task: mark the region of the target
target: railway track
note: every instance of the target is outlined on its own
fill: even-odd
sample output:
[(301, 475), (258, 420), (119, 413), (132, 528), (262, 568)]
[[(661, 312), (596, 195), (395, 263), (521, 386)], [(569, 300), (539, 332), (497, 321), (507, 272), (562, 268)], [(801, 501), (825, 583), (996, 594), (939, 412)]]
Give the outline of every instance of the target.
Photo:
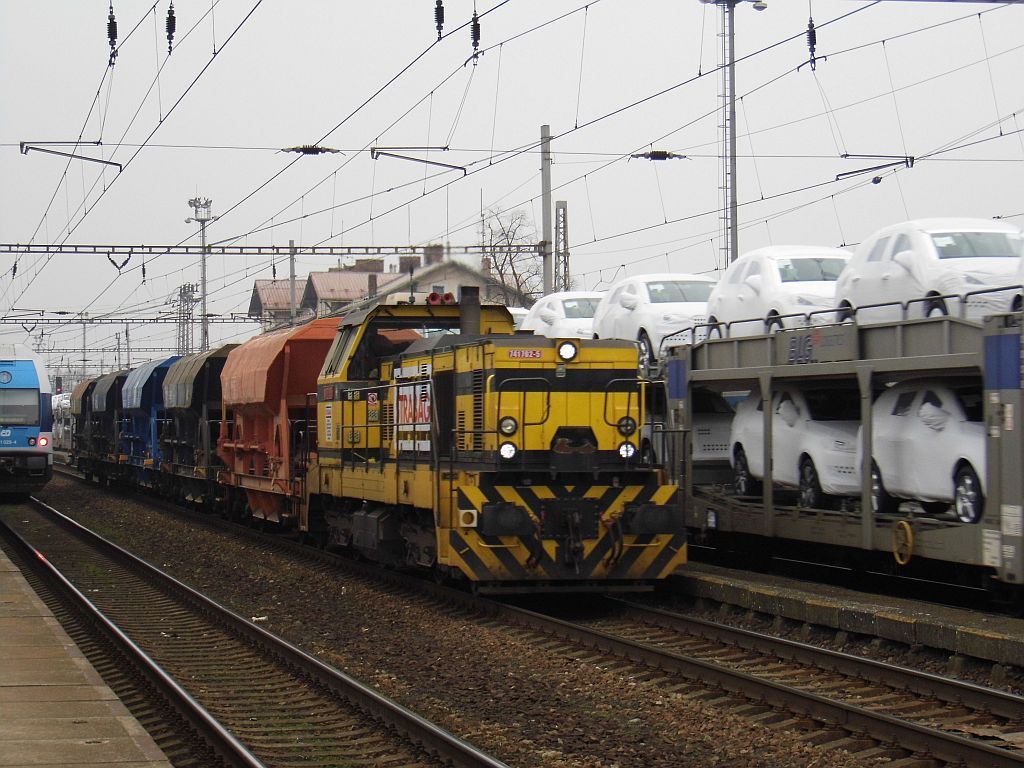
[(615, 643), (624, 655), (645, 659), (664, 669), (686, 668), (694, 664), (705, 669), (704, 679), (718, 679), (725, 688), (767, 701), (788, 702), (792, 710), (800, 699), (794, 692), (804, 693), (803, 711), (872, 736), (949, 762), (965, 761), (969, 765), (1024, 765), (1024, 699), (1005, 692), (862, 657), (698, 619), (615, 598), (607, 598), (616, 609), (604, 617), (577, 624), (566, 631), (576, 633), (582, 625), (594, 633), (590, 641), (596, 644)]
[(274, 536), (212, 520), (217, 527), (231, 527), (274, 548), (370, 580), (388, 582), (396, 589), (430, 595), (461, 621), (498, 621), (519, 628), (522, 640), (556, 656), (580, 660), (642, 682), (652, 694), (677, 695), (719, 703), (753, 721), (777, 728), (796, 728), (815, 744), (856, 753), (859, 757), (889, 759), (897, 765), (959, 765), (1024, 766), (1021, 739), (1013, 734), (1024, 729), (1024, 705), (1020, 698), (977, 686), (671, 614), (622, 601), (611, 601), (593, 617), (571, 621), (433, 585), (401, 574), (357, 563)]
[(202, 737), (215, 740), (214, 748), (229, 765), (263, 766), (363, 764), (397, 767), (450, 765), (497, 768), (505, 764), (218, 605), (38, 501), (31, 507), (20, 507), (18, 515), (7, 517), (14, 535), (67, 578), (66, 588), (86, 597), (104, 616), (109, 630), (122, 636), (126, 649), (134, 646), (149, 669), (178, 700), (177, 706), (191, 709), (189, 720), (201, 723)]

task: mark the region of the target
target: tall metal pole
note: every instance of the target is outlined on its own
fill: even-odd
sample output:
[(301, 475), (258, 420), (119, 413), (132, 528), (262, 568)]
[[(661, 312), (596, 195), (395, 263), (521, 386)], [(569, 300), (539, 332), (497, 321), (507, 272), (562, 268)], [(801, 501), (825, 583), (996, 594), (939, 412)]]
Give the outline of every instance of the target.
[(295, 262), (296, 250), (294, 240), (289, 240), (289, 293), (290, 297), (289, 310), (290, 322), (293, 326), (296, 320), (295, 271)]
[(209, 347), (209, 328), (207, 308), (207, 262), (206, 227), (208, 222), (217, 218), (211, 215), (212, 200), (196, 197), (187, 202), (194, 210), (194, 216), (186, 219), (186, 223), (199, 222), (201, 229), (201, 341), (201, 351), (207, 351)]
[(723, 6), (726, 20), (727, 44), (726, 91), (725, 95), (727, 108), (726, 130), (727, 134), (727, 160), (728, 218), (727, 235), (729, 263), (735, 262), (738, 257), (738, 211), (736, 174), (737, 170), (736, 153), (737, 149), (736, 120), (735, 57), (735, 12), (736, 0), (729, 0)]
[[(739, 255), (738, 234), (737, 167), (735, 45), (735, 8), (742, 0), (700, 0), (704, 3), (718, 5), (722, 10), (722, 26), (720, 34), (722, 45), (722, 150), (722, 224), (721, 241), (728, 263), (735, 261)], [(766, 0), (750, 0), (755, 10), (764, 10), (767, 6)]]
[(542, 242), (543, 294), (547, 295), (553, 292), (553, 266), (552, 261), (553, 229), (551, 203), (551, 165), (550, 142), (550, 125), (541, 125), (542, 174)]

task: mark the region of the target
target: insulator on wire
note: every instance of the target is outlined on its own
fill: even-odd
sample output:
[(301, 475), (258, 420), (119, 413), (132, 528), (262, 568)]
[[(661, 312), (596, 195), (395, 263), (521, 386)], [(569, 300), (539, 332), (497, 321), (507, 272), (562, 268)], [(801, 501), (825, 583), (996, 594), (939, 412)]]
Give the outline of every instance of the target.
[(441, 39), (444, 22), (444, 13), (443, 0), (436, 0), (434, 12), (435, 24), (439, 41)]
[(473, 55), (474, 59), (478, 56), (478, 52), (481, 35), (479, 19), (476, 11), (474, 11), (471, 23), (471, 36), (473, 51)]
[(816, 30), (813, 22), (813, 18), (809, 16), (809, 20), (806, 34), (809, 51), (809, 61), (813, 71), (816, 67), (816, 57), (815, 53), (816, 49)]
[(174, 35), (176, 28), (176, 19), (174, 11), (173, 0), (171, 1), (168, 9), (166, 21), (166, 29), (168, 45), (168, 55), (171, 54)]
[(113, 65), (117, 56), (117, 24), (111, 2), (109, 8), (107, 27), (108, 39), (111, 51), (110, 52), (109, 65)]
[(12, 278), (16, 277), (17, 271), (18, 263), (19, 262), (15, 261), (12, 267)]
[(146, 263), (144, 262), (143, 261), (141, 270), (142, 274), (142, 284), (146, 284)]

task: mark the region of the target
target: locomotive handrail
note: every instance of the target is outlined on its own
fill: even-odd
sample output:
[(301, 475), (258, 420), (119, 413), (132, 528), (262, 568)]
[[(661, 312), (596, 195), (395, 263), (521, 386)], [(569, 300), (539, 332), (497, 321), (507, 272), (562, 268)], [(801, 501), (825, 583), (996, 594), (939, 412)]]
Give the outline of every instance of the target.
[[(604, 399), (602, 416), (607, 426), (617, 426), (619, 420), (612, 421), (608, 419), (609, 402), (609, 398), (611, 387), (618, 382), (625, 382), (636, 384), (636, 389), (641, 390), (637, 379), (616, 378), (608, 381), (604, 388)], [(641, 392), (637, 391), (637, 412), (635, 421), (637, 430), (639, 430), (641, 425), (641, 416), (643, 409)], [(627, 394), (626, 415), (630, 417), (632, 409), (632, 401), (633, 393), (632, 389), (627, 389), (625, 394)]]
[(502, 395), (505, 385), (514, 382), (536, 381), (544, 385), (548, 389), (542, 390), (545, 395), (545, 409), (543, 417), (540, 421), (527, 422), (525, 414), (526, 399), (525, 395), (530, 394), (526, 390), (522, 390), (523, 395), (520, 412), (521, 416), (520, 426), (524, 428), (528, 426), (540, 426), (550, 419), (551, 407), (551, 383), (542, 377), (517, 377), (506, 379), (501, 382), (495, 390), (498, 396), (497, 410), (495, 428), (487, 431), (497, 434), (498, 430), (497, 424), (500, 420)]

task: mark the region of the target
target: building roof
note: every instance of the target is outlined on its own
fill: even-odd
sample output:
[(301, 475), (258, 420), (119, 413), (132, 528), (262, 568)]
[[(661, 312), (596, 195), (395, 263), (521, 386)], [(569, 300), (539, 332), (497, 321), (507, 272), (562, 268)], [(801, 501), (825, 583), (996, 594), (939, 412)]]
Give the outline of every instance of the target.
[[(251, 317), (260, 317), (266, 312), (287, 312), (290, 308), (290, 287), (288, 278), (277, 280), (258, 279), (254, 281), (254, 286), (248, 313)], [(296, 302), (302, 296), (306, 280), (297, 278), (295, 284)]]
[(370, 276), (374, 275), (377, 279), (378, 291), (384, 286), (402, 277), (400, 273), (374, 273), (351, 270), (333, 270), (326, 272), (310, 272), (306, 283), (300, 306), (316, 309), (318, 302), (349, 302), (356, 301), (368, 297)]

